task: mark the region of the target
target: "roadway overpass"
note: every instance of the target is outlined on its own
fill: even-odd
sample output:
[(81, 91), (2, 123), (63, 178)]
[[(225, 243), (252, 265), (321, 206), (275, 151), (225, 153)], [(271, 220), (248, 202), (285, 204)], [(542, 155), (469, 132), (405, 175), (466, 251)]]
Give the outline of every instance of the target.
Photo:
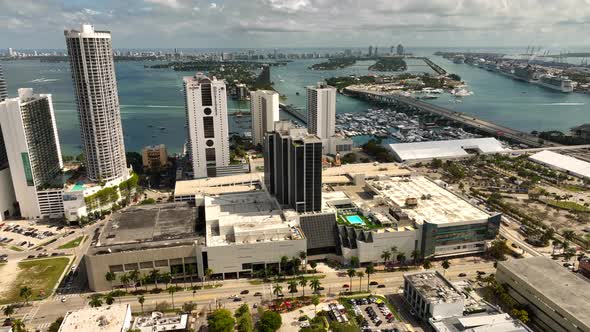
[(443, 117), (452, 121), (487, 133), (497, 137), (501, 137), (516, 142), (525, 144), (531, 147), (538, 148), (552, 146), (559, 146), (559, 144), (548, 142), (540, 143), (539, 138), (530, 134), (516, 130), (476, 118), (470, 115), (448, 109), (437, 105), (431, 104), (412, 98), (396, 94), (391, 94), (355, 88), (347, 87), (345, 90), (352, 95), (374, 101), (391, 104), (402, 104), (439, 116)]

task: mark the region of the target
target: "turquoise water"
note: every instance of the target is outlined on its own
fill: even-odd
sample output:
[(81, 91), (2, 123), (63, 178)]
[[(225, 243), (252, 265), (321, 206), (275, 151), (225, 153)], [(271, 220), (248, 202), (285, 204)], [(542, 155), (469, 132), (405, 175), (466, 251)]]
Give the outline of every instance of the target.
[[(449, 71), (459, 74), (469, 85), (475, 95), (464, 98), (462, 104), (455, 103), (449, 95), (444, 95), (437, 99), (428, 101), (520, 130), (566, 130), (578, 124), (590, 121), (590, 95), (580, 94), (563, 94), (518, 81), (471, 66), (455, 64), (440, 57), (431, 56), (434, 61)], [(181, 77), (191, 75), (191, 72), (177, 72), (165, 69), (145, 69), (143, 62), (116, 62), (116, 70), (126, 149), (130, 151), (139, 151), (143, 146), (153, 144), (166, 144), (170, 153), (181, 152), (185, 137), (185, 119)], [(10, 94), (15, 96), (17, 87), (31, 87), (39, 92), (52, 94), (63, 154), (78, 154), (80, 141), (77, 117), (68, 63), (42, 63), (35, 61), (2, 61)], [(355, 74), (362, 75), (369, 73), (367, 69), (373, 61), (359, 61), (355, 66), (333, 71), (313, 71), (306, 68), (324, 59), (311, 60), (298, 60), (281, 67), (271, 67), (271, 78), (277, 91), (287, 96), (286, 104), (294, 104), (304, 110), (306, 102), (305, 87), (329, 77)], [(364, 112), (371, 107), (368, 103), (338, 94), (337, 99), (337, 112)], [(250, 123), (247, 119), (230, 117), (230, 132), (249, 131)], [(229, 113), (249, 109), (249, 102), (228, 99)], [(426, 68), (419, 62), (409, 61), (409, 71), (415, 72)], [(427, 50), (420, 55), (431, 55), (435, 50)], [(41, 78), (52, 80), (44, 82), (31, 82)], [(369, 139), (358, 137), (357, 142)], [(280, 117), (288, 118), (287, 114)]]
[(85, 188), (84, 184), (82, 183), (77, 183), (72, 187), (71, 191), (73, 192), (78, 191), (83, 191)]
[(345, 216), (346, 220), (350, 223), (353, 224), (364, 225), (364, 221), (359, 217), (361, 216), (355, 215), (348, 215), (350, 216)]

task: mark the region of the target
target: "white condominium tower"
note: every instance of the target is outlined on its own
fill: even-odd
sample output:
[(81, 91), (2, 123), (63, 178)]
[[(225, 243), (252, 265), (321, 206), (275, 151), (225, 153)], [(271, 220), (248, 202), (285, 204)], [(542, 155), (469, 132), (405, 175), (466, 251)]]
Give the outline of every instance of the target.
[(183, 77), (187, 123), (187, 147), (193, 166), (194, 178), (215, 177), (219, 169), (228, 166), (230, 162), (229, 151), (228, 120), (226, 87), (224, 81), (215, 78), (211, 79), (198, 72), (194, 77)]
[(88, 178), (94, 181), (108, 181), (126, 176), (127, 174), (123, 134), (121, 120), (110, 32), (106, 31), (95, 31), (92, 25), (83, 25), (81, 30), (68, 30), (64, 32), (66, 39), (77, 105)]
[(252, 141), (254, 145), (261, 145), (264, 141), (264, 135), (265, 133), (274, 131), (274, 122), (279, 121), (279, 95), (277, 92), (268, 90), (257, 90), (250, 93), (251, 97), (252, 134)]
[(0, 103), (0, 123), (6, 144), (6, 150), (16, 198), (19, 204), (22, 217), (27, 218), (59, 217), (63, 216), (63, 200), (62, 196), (63, 184), (60, 173), (63, 166), (51, 95), (39, 94), (33, 94), (33, 89), (18, 89), (19, 97), (15, 98), (9, 98)]
[(3, 75), (3, 69), (1, 64), (0, 67), (0, 102), (4, 101), (7, 97), (7, 89), (6, 82)]
[(332, 87), (320, 82), (315, 86), (307, 86), (307, 122), (309, 134), (315, 134), (321, 139), (327, 139), (333, 136), (335, 133), (336, 101), (336, 88)]

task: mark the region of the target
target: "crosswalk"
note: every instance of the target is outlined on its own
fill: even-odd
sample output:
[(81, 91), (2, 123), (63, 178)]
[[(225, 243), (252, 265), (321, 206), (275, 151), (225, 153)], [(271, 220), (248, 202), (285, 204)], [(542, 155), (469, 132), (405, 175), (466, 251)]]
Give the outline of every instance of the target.
[(58, 294), (54, 296), (51, 299), (52, 302), (61, 302), (61, 299), (64, 298), (66, 299), (66, 301), (71, 298), (77, 297), (81, 296), (77, 294), (70, 294), (60, 295)]
[(50, 323), (42, 323), (44, 324), (39, 324), (36, 326), (36, 330), (42, 331), (46, 331), (49, 327), (52, 324)]

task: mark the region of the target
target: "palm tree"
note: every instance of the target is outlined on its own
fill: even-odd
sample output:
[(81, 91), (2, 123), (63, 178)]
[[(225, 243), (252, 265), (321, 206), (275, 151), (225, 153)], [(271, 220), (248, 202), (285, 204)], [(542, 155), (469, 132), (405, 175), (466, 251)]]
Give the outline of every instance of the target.
[(214, 273), (214, 271), (212, 269), (208, 268), (204, 271), (204, 274), (207, 280), (210, 280), (212, 276)]
[(314, 261), (313, 261), (309, 263), (311, 268), (312, 268), (314, 273), (317, 273), (316, 269), (317, 265), (318, 264)]
[(25, 305), (28, 305), (29, 300), (32, 295), (32, 290), (30, 287), (26, 286), (22, 286), (19, 291), (19, 296), (25, 300)]
[(112, 294), (110, 293), (108, 293), (105, 297), (105, 301), (107, 305), (112, 305), (115, 301), (115, 300)]
[(111, 285), (111, 289), (113, 289), (113, 283), (116, 279), (116, 277), (115, 273), (109, 271), (105, 274), (105, 278)]
[(174, 311), (174, 293), (178, 290), (177, 286), (171, 286), (167, 288), (168, 292), (171, 296), (172, 304), (172, 308)]
[(147, 291), (147, 286), (150, 280), (150, 276), (149, 275), (145, 275), (141, 278), (141, 282), (145, 288), (146, 293)]
[(158, 282), (160, 278), (160, 271), (156, 269), (154, 269), (150, 271), (150, 276), (154, 282), (155, 284), (155, 288), (158, 289)]
[(287, 256), (283, 256), (280, 258), (279, 271), (280, 272), (284, 273), (285, 272), (284, 268), (288, 265), (289, 259)]
[(350, 278), (349, 291), (352, 292), (352, 278), (356, 276), (356, 270), (354, 269), (348, 269), (347, 272), (348, 277)]
[(121, 283), (124, 285), (126, 293), (128, 290), (128, 284), (130, 280), (129, 275), (126, 273), (122, 273), (119, 278)]
[(356, 275), (359, 279), (359, 292), (363, 291), (362, 290), (361, 287), (362, 289), (362, 279), (364, 278), (365, 274), (365, 273), (361, 271), (357, 271), (359, 272), (356, 272)]
[(421, 253), (419, 249), (414, 249), (411, 253), (411, 257), (413, 258), (415, 266), (417, 263), (417, 262), (421, 255)]
[(317, 278), (312, 278), (310, 281), (310, 287), (313, 291), (314, 293), (318, 291), (318, 290), (321, 286), (320, 280)]
[(306, 297), (305, 296), (305, 287), (307, 286), (308, 282), (306, 278), (302, 276), (302, 277), (299, 278), (299, 284), (302, 288), (302, 298)]
[(441, 265), (444, 270), (444, 274), (446, 275), (446, 271), (451, 265), (450, 261), (446, 259), (442, 262), (442, 264)]
[(170, 273), (168, 272), (164, 273), (163, 273), (161, 277), (162, 282), (166, 283), (165, 284), (165, 289), (167, 289), (168, 288), (168, 284), (171, 283), (172, 279), (172, 277)]
[(291, 260), (291, 264), (293, 275), (297, 275), (302, 262), (300, 258), (296, 257), (293, 257)]
[(3, 309), (3, 311), (4, 315), (8, 317), (9, 319), (12, 314), (13, 314), (15, 310), (13, 305), (6, 305)]
[(300, 251), (299, 253), (299, 257), (302, 261), (303, 265), (303, 272), (305, 273), (307, 270), (307, 255), (305, 251)]
[(276, 284), (273, 288), (273, 294), (278, 298), (281, 293), (282, 295), (282, 291), (283, 287), (280, 284)]
[(292, 299), (294, 295), (293, 294), (298, 292), (297, 288), (298, 282), (295, 280), (290, 280), (288, 283), (288, 287), (289, 291), (292, 295)]
[(189, 264), (187, 267), (187, 272), (190, 276), (190, 283), (191, 289), (193, 286), (193, 275), (196, 271), (196, 267), (193, 264)]
[(138, 297), (138, 301), (141, 306), (142, 316), (144, 312), (144, 309), (145, 297), (142, 295)]
[(314, 295), (312, 299), (312, 303), (314, 306), (314, 315), (317, 311), (317, 305), (321, 304), (320, 303), (320, 297), (316, 295), (315, 296)]
[(26, 332), (25, 325), (25, 323), (20, 319), (16, 319), (16, 320), (12, 322), (12, 328), (14, 331), (15, 332)]
[(384, 263), (384, 265), (387, 265), (387, 261), (391, 258), (391, 253), (387, 250), (386, 250), (382, 252), (381, 257), (383, 259)]
[(140, 272), (136, 269), (129, 272), (129, 279), (134, 282), (135, 291), (137, 292), (137, 285), (140, 279)]
[(391, 253), (391, 257), (393, 261), (394, 260), (396, 255), (397, 255), (398, 251), (398, 247), (396, 246), (392, 246), (391, 250), (390, 248)]
[(94, 308), (102, 306), (101, 294), (92, 294), (90, 298), (89, 305)]
[(426, 259), (428, 260), (424, 260), (423, 264), (423, 268), (426, 270), (430, 269), (432, 268), (432, 264), (430, 260)]
[(406, 259), (406, 256), (404, 252), (401, 252), (397, 254), (397, 259), (400, 265), (400, 267), (403, 266), (404, 263)]
[(370, 264), (366, 266), (365, 271), (366, 276), (367, 275), (368, 290), (370, 293), (370, 275), (375, 273), (375, 271), (374, 267), (372, 263), (368, 263)]

